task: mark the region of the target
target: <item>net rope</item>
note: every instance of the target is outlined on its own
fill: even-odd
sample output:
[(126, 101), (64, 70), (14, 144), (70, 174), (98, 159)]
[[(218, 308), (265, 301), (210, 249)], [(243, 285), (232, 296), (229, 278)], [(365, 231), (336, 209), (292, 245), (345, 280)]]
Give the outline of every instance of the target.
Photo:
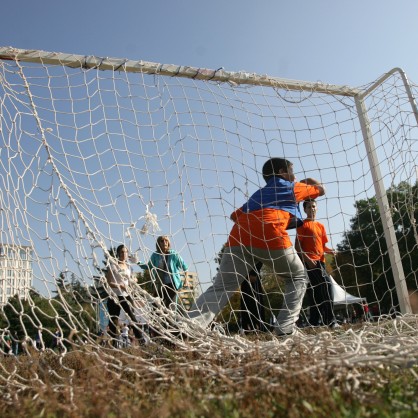
[[(418, 356), (417, 319), (418, 306), (417, 281), (418, 240), (417, 227), (417, 121), (401, 75), (394, 73), (376, 86), (373, 82), (354, 91), (363, 92), (373, 89), (364, 99), (383, 183), (387, 193), (412, 313), (401, 313), (367, 152), (353, 95), (325, 93), (321, 83), (297, 91), (284, 85), (244, 84), (218, 79), (223, 71), (197, 70), (194, 77), (164, 75), (164, 66), (159, 65), (153, 74), (127, 72), (128, 61), (120, 61), (107, 71), (100, 70), (103, 59), (94, 67), (75, 65), (5, 59), (0, 61), (0, 277), (2, 354), (18, 361), (0, 363), (1, 379), (21, 390), (35, 380), (45, 385), (45, 377), (24, 372), (19, 365), (20, 357), (50, 355), (57, 359), (61, 369), (48, 365), (57, 387), (73, 370), (66, 362), (69, 355), (80, 350), (102, 362), (108, 371), (122, 377), (128, 369), (142, 378), (169, 381), (173, 373), (168, 362), (158, 356), (168, 350), (184, 370), (202, 370), (224, 376), (239, 388), (250, 370), (258, 379), (268, 379), (271, 371), (291, 367), (281, 359), (296, 356), (313, 356), (309, 364), (289, 370), (294, 374), (311, 372), (327, 366), (351, 367), (352, 374), (337, 373), (335, 377), (357, 385), (361, 366), (393, 365), (412, 368)], [(264, 183), (260, 170), (268, 158), (280, 156), (292, 161), (298, 178), (315, 177), (326, 185), (327, 195), (318, 200), (318, 220), (325, 225), (330, 244), (338, 253), (327, 257), (325, 266), (334, 280), (334, 311), (342, 327), (309, 326), (309, 302), (305, 300), (296, 335), (278, 338), (272, 331), (272, 322), (281, 309), (284, 289), (282, 280), (262, 266), (258, 291), (236, 291), (211, 327), (205, 330), (187, 317), (187, 311), (194, 299), (212, 284), (231, 225), (230, 214)], [(129, 290), (137, 322), (121, 312), (118, 344), (112, 348), (107, 337), (109, 288), (105, 272), (116, 262), (115, 248), (123, 243), (137, 259), (146, 264), (155, 251), (157, 236), (168, 236), (174, 249), (188, 265), (178, 303), (167, 306), (155, 292), (156, 281), (133, 261), (130, 265), (134, 279)], [(250, 325), (246, 330), (241, 323), (251, 304)], [(131, 334), (124, 340), (123, 323), (130, 324)], [(143, 333), (140, 342), (131, 332), (137, 326)], [(213, 362), (218, 359), (239, 358), (236, 364), (226, 361)], [(243, 293), (247, 295), (247, 305), (239, 303)], [(409, 84), (413, 98), (418, 86)]]

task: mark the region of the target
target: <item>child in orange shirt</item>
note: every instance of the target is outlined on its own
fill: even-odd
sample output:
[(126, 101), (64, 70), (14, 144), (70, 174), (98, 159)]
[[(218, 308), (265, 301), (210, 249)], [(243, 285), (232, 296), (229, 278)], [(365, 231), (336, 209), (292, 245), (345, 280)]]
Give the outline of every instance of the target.
[(192, 307), (188, 316), (203, 326), (208, 326), (247, 276), (251, 270), (256, 270), (256, 265), (260, 262), (270, 267), (276, 274), (285, 280), (285, 291), (283, 305), (277, 319), (276, 333), (280, 335), (292, 333), (299, 315), (307, 283), (306, 273), (303, 265), (290, 240), (287, 229), (295, 228), (298, 223), (302, 224), (298, 203), (310, 198), (314, 199), (325, 194), (324, 186), (312, 177), (296, 183), (292, 163), (282, 158), (272, 158), (264, 164), (262, 172), (266, 185), (255, 192), (243, 206), (231, 215), (234, 225), (223, 253), (218, 272), (214, 280), (214, 284), (203, 293)]
[(317, 204), (315, 200), (308, 200), (303, 203), (303, 207), (307, 217), (304, 221), (302, 226), (297, 228), (297, 235), (295, 247), (306, 267), (309, 280), (307, 294), (310, 300), (309, 319), (309, 323), (314, 326), (320, 325), (320, 321), (325, 325), (333, 327), (336, 325), (336, 321), (333, 309), (333, 293), (331, 280), (326, 271), (325, 264), (325, 253), (334, 253), (334, 250), (326, 246), (328, 239), (324, 225), (316, 220), (317, 208)]

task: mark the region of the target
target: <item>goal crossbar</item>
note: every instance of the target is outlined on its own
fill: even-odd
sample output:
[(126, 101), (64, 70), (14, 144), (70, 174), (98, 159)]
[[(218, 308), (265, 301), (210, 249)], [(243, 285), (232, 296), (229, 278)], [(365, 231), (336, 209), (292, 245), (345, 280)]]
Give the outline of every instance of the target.
[(67, 66), (73, 68), (95, 69), (116, 71), (121, 70), (125, 72), (151, 74), (175, 77), (181, 77), (200, 80), (235, 83), (239, 85), (250, 85), (267, 86), (297, 91), (313, 91), (317, 93), (331, 94), (351, 97), (359, 94), (361, 90), (349, 87), (318, 82), (311, 82), (279, 78), (242, 71), (236, 72), (230, 72), (220, 68), (216, 70), (171, 64), (163, 64), (139, 60), (138, 61), (125, 59), (81, 55), (34, 50), (26, 50), (9, 47), (0, 47), (0, 59), (21, 61), (51, 65)]

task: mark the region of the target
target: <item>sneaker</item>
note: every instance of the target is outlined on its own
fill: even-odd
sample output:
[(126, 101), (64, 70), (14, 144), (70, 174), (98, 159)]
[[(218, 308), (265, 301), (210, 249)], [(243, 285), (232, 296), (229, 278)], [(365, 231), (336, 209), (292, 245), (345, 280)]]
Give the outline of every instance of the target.
[(296, 327), (289, 333), (283, 333), (278, 326), (275, 330), (275, 333), (277, 337), (285, 337), (298, 336), (302, 336), (303, 334)]
[(214, 322), (213, 321), (210, 325), (210, 330), (218, 334), (222, 335), (226, 335), (226, 332), (224, 328), (221, 324)]

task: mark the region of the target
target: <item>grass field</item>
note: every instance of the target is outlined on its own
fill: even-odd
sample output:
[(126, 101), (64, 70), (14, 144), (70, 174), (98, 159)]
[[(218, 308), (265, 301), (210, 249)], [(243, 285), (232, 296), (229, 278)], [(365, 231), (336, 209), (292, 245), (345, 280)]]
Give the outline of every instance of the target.
[[(249, 336), (252, 350), (234, 350), (221, 344), (214, 345), (209, 349), (191, 345), (189, 349), (166, 344), (156, 344), (119, 351), (88, 346), (75, 349), (63, 356), (49, 351), (1, 359), (1, 388), (0, 417), (272, 417), (418, 417), (418, 369), (416, 356), (405, 355), (405, 361), (385, 362), (375, 356), (389, 357), (393, 351), (375, 350), (366, 353), (364, 349), (357, 352), (335, 352), (339, 342), (328, 332), (317, 339), (291, 338), (278, 342), (269, 337), (264, 340)], [(397, 349), (403, 350), (402, 342)], [(362, 360), (352, 362), (349, 358)], [(364, 347), (368, 344), (366, 335)]]

